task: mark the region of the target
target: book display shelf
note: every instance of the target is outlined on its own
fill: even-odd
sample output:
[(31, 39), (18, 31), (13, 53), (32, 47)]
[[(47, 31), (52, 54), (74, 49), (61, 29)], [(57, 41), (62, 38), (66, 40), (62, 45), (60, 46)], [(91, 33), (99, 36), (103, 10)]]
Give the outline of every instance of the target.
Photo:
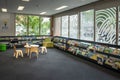
[(42, 45), (42, 41), (46, 38), (51, 36), (45, 35), (41, 36), (0, 36), (0, 44), (6, 44), (8, 49), (9, 48), (10, 48), (15, 42), (18, 47), (22, 47), (27, 43), (33, 44), (37, 44)]
[(120, 46), (116, 45), (101, 43), (97, 42), (89, 41), (82, 40), (69, 38), (56, 36), (54, 37), (53, 38), (54, 45), (57, 49), (58, 48), (65, 51), (69, 52), (74, 55), (77, 56), (78, 56), (85, 59), (98, 64), (99, 65), (100, 65), (115, 71), (120, 72)]

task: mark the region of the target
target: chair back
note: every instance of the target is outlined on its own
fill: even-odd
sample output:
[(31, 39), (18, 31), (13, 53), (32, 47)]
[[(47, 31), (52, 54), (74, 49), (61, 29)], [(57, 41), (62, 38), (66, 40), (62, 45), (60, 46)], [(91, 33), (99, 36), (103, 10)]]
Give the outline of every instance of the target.
[(16, 52), (16, 47), (17, 46), (13, 45), (14, 52)]

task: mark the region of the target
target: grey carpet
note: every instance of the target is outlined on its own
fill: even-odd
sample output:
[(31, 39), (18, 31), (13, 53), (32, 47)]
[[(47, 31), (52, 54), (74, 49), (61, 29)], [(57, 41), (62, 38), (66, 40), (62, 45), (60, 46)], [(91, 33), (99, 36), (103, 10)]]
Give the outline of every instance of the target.
[[(20, 57), (17, 59), (13, 57), (13, 49), (10, 49), (5, 52), (0, 52), (0, 80), (120, 80), (120, 74), (117, 73), (90, 62), (79, 58), (62, 51), (52, 48), (54, 49), (48, 49), (48, 53), (46, 54), (39, 54), (39, 56), (37, 59), (35, 55), (36, 54), (32, 54), (32, 58), (30, 59), (27, 55), (26, 57), (25, 53), (23, 58)], [(24, 51), (23, 47), (22, 50)]]

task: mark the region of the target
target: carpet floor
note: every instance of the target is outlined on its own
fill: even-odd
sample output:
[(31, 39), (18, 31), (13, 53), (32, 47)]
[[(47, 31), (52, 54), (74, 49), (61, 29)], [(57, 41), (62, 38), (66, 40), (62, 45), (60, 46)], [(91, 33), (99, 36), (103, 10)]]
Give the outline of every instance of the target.
[[(21, 57), (20, 57), (17, 59), (13, 57), (13, 49), (8, 49), (8, 50), (4, 52), (0, 52), (0, 80), (120, 80), (120, 74), (116, 72), (112, 71), (109, 69), (104, 68), (98, 65), (85, 60), (79, 58), (67, 53), (60, 50), (54, 48), (50, 48), (49, 50), (48, 48), (48, 53), (46, 54), (39, 54), (39, 56), (40, 57), (36, 58), (35, 54), (32, 54), (31, 60), (25, 53), (23, 58)], [(23, 52), (26, 51), (22, 48), (18, 48), (23, 50)]]

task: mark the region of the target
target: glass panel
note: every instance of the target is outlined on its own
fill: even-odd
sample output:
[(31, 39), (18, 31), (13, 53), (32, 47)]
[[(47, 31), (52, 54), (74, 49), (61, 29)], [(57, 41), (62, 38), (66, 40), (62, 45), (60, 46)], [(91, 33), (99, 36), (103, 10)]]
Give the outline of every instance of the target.
[(62, 16), (62, 36), (64, 37), (68, 37), (68, 16)]
[(29, 25), (29, 35), (39, 35), (39, 16), (29, 16), (29, 23), (28, 21)]
[(70, 38), (76, 38), (77, 40), (78, 28), (78, 15), (76, 13), (75, 15), (71, 15), (70, 18)]
[(16, 15), (15, 25), (16, 27), (16, 31), (15, 35), (18, 36), (27, 35), (27, 16), (25, 15)]
[(50, 35), (50, 17), (40, 17), (40, 25), (41, 23), (40, 35)]
[(99, 42), (106, 43), (115, 44), (116, 42), (116, 8), (114, 7), (112, 8), (110, 8), (96, 11), (96, 41)]
[(56, 19), (55, 17), (54, 24), (54, 36), (60, 36), (61, 26), (61, 17), (57, 17)]
[(80, 25), (81, 23), (80, 34), (80, 39), (84, 40), (88, 40), (93, 41), (94, 39), (94, 10), (89, 10), (87, 11), (81, 12), (80, 16), (81, 14), (81, 20)]

